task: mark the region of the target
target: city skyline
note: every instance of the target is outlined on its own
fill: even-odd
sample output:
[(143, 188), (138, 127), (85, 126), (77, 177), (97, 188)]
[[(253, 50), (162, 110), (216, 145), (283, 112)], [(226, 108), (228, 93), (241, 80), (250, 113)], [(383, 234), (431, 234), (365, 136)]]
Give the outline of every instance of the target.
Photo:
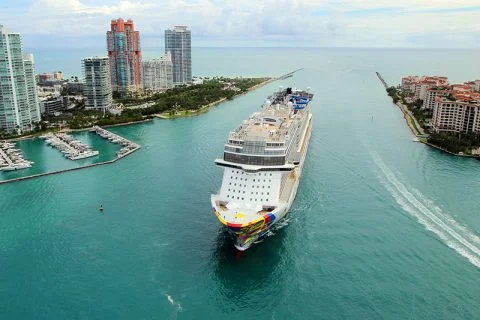
[(142, 34), (142, 47), (160, 47), (164, 46), (162, 34), (164, 29), (172, 25), (188, 25), (192, 30), (195, 47), (208, 46), (296, 46), (329, 47), (430, 47), (460, 48), (479, 47), (480, 29), (476, 21), (480, 7), (475, 0), (445, 1), (396, 1), (384, 0), (372, 2), (347, 0), (326, 1), (304, 0), (269, 0), (259, 4), (251, 0), (241, 2), (207, 0), (158, 3), (150, 0), (126, 1), (114, 1), (68, 0), (64, 1), (44, 0), (29, 0), (5, 4), (0, 11), (0, 21), (23, 34), (29, 48), (54, 47), (59, 48), (100, 48), (103, 43), (102, 35), (110, 19), (121, 17), (133, 19)]
[(40, 119), (40, 108), (36, 89), (34, 58), (32, 54), (23, 51), (23, 41), (20, 34), (0, 25), (0, 82), (1, 86), (0, 91), (0, 130), (4, 130), (7, 132), (15, 132), (19, 133), (28, 132), (34, 129), (35, 125)]
[(139, 30), (135, 30), (134, 22), (131, 19), (125, 20), (121, 18), (111, 20), (111, 28), (107, 33), (107, 47), (110, 66), (110, 71), (112, 87), (112, 91), (117, 91), (121, 96), (125, 96), (131, 86), (138, 88), (141, 84), (141, 59), (140, 36)]

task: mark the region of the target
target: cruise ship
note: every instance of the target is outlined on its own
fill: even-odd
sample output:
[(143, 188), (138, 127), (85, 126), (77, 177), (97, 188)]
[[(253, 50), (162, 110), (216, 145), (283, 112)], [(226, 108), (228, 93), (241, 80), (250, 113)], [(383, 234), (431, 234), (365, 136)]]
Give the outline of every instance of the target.
[(234, 237), (235, 247), (239, 250), (244, 251), (268, 232), (270, 228), (284, 218), (291, 206), (295, 197), (307, 151), (312, 129), (312, 116), (309, 103), (314, 96), (307, 90), (299, 90), (287, 88), (277, 91), (265, 101), (261, 111), (254, 113), (239, 126), (235, 131), (231, 132), (225, 145), (223, 157), (215, 160), (216, 165), (223, 167), (224, 173), (221, 187), (218, 193), (211, 196), (211, 202), (214, 212), (218, 219)]

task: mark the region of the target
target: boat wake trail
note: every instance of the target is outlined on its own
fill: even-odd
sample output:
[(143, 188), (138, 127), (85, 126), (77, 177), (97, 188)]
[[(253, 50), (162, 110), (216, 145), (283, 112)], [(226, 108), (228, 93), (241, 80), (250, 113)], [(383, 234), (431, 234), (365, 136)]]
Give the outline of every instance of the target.
[(166, 297), (168, 301), (172, 306), (176, 306), (177, 310), (178, 311), (182, 311), (182, 307), (181, 307), (180, 303), (178, 303), (175, 301), (174, 300), (169, 294), (165, 294)]
[(418, 190), (414, 188), (406, 186), (383, 161), (377, 153), (371, 152), (373, 160), (380, 171), (380, 179), (389, 192), (399, 205), (427, 229), (435, 234), (447, 245), (465, 258), (474, 265), (480, 268), (480, 238), (474, 233), (458, 223), (453, 217), (446, 213)]

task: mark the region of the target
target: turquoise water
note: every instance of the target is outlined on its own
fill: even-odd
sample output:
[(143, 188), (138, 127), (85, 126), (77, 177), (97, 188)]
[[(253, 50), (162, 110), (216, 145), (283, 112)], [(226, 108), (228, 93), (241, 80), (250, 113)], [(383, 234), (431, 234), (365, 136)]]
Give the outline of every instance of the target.
[[(271, 84), (219, 106), (210, 112), (194, 118), (163, 120), (132, 126), (111, 128), (114, 132), (142, 145), (140, 150), (114, 164), (0, 186), (0, 319), (60, 318), (93, 319), (225, 319), (457, 319), (476, 319), (480, 313), (480, 217), (480, 161), (449, 156), (414, 142), (401, 113), (391, 102), (375, 75), (378, 70), (390, 84), (396, 83), (403, 74), (446, 74), (454, 81), (478, 78), (475, 68), (480, 51), (327, 49), (201, 49), (194, 73), (243, 74), (280, 74), (302, 66), (307, 68), (291, 78)], [(314, 129), (298, 195), (288, 218), (274, 234), (242, 254), (237, 253), (211, 211), (208, 197), (219, 189), (222, 173), (212, 162), (221, 152), (227, 133), (258, 108), (268, 94), (280, 85), (310, 86), (317, 96), (313, 102)], [(43, 149), (34, 142), (26, 142), (25, 154), (43, 168), (67, 165), (56, 150)], [(107, 208), (102, 215), (98, 210), (100, 202)], [(100, 151), (113, 146), (99, 145)]]
[(116, 152), (120, 150), (120, 145), (111, 143), (107, 140), (102, 139), (99, 135), (88, 131), (70, 133), (74, 138), (88, 144), (94, 150), (101, 151), (98, 156), (73, 161), (65, 158), (59, 150), (47, 145), (44, 140), (38, 138), (20, 141), (16, 142), (16, 148), (21, 149), (24, 158), (35, 163), (31, 168), (15, 171), (4, 171), (0, 172), (0, 181), (42, 173), (83, 166), (90, 164), (112, 160), (116, 157)]

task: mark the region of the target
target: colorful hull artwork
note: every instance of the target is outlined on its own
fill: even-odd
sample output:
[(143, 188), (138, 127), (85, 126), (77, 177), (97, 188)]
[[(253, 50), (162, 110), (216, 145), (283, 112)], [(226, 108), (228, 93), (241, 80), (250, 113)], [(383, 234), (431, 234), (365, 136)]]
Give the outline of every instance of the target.
[(240, 250), (244, 250), (248, 249), (255, 240), (266, 231), (270, 228), (270, 227), (275, 221), (276, 217), (274, 213), (269, 213), (260, 217), (256, 220), (248, 223), (242, 224), (238, 224), (226, 222), (221, 216), (219, 212), (214, 208), (213, 209), (215, 214), (221, 223), (226, 226), (230, 233), (234, 236), (235, 240), (235, 247)]

